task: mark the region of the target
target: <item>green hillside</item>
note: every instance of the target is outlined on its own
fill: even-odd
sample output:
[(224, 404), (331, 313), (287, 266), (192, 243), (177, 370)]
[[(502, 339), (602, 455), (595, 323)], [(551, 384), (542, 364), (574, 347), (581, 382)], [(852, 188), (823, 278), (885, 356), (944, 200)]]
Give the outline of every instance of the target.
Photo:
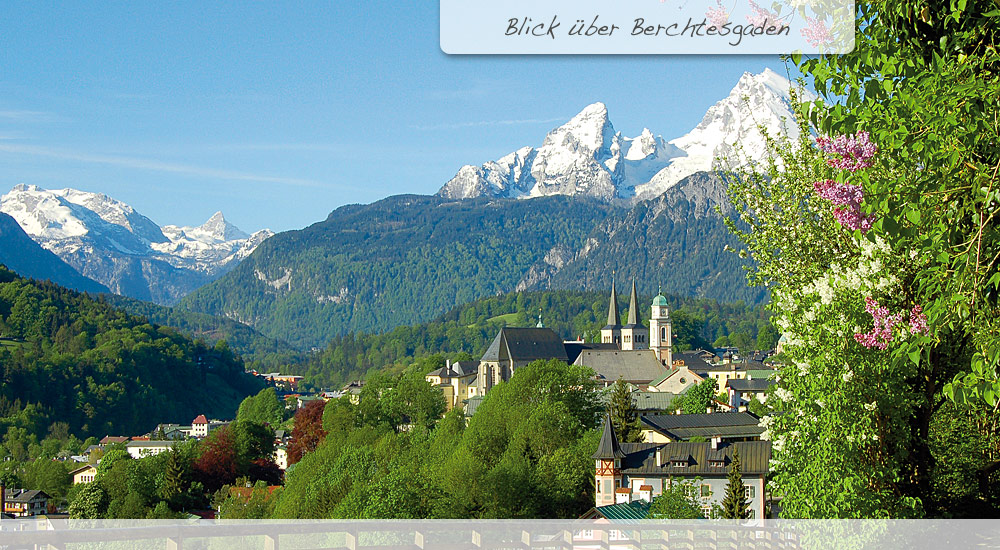
[(25, 279), (4, 268), (0, 268), (0, 335), (20, 344), (0, 347), (0, 433), (5, 435), (14, 427), (21, 433), (43, 435), (52, 423), (67, 423), (69, 432), (80, 435), (136, 434), (151, 430), (158, 422), (189, 422), (198, 414), (232, 418), (241, 400), (261, 388), (260, 381), (244, 373), (243, 363), (222, 347), (212, 349), (171, 329), (150, 324), (146, 319), (130, 315), (103, 302), (50, 283)]
[(698, 174), (670, 189), (664, 196), (628, 208), (579, 197), (556, 196), (523, 200), (476, 199), (455, 201), (439, 197), (396, 196), (368, 205), (352, 205), (337, 209), (326, 220), (302, 230), (283, 233), (268, 239), (235, 270), (186, 297), (180, 307), (245, 322), (267, 336), (304, 348), (325, 346), (329, 339), (351, 333), (379, 333), (432, 319), (457, 306), (483, 298), (525, 290), (571, 289), (607, 292), (614, 271), (620, 280), (635, 277), (643, 293), (655, 293), (660, 285), (665, 293), (757, 304), (767, 299), (764, 289), (747, 288), (741, 259), (724, 248), (737, 245), (715, 208), (728, 208), (724, 185), (714, 175)]
[(579, 248), (590, 231), (616, 208), (591, 200), (554, 197), (522, 201), (497, 201), (489, 200), (449, 201), (438, 197), (396, 196), (366, 206), (354, 205), (336, 209), (327, 220), (304, 229), (278, 234), (263, 243), (232, 272), (186, 297), (180, 305), (188, 309), (239, 320), (268, 335), (301, 347), (323, 346), (333, 337), (355, 331), (377, 332), (433, 318), (458, 305), (480, 298), (513, 291), (528, 271), (556, 246)]
[(175, 307), (170, 307), (112, 294), (104, 294), (100, 299), (115, 307), (134, 315), (141, 316), (156, 324), (175, 328), (185, 335), (194, 339), (204, 339), (210, 346), (224, 340), (229, 349), (240, 355), (247, 367), (269, 371), (282, 371), (305, 360), (305, 354), (283, 341), (265, 336), (248, 326), (226, 318), (188, 311)]

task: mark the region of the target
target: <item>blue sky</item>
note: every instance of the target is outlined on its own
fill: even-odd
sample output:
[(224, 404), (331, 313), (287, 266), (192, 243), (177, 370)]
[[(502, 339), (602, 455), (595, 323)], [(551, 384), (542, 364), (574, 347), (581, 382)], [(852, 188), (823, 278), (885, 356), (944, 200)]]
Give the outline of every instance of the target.
[(0, 194), (18, 183), (101, 192), (127, 202), (159, 224), (198, 225), (218, 209), (243, 230), (300, 228), (325, 218), (338, 205), (370, 202), (399, 193), (432, 194), (462, 166), (492, 160), (524, 145), (540, 145), (546, 132), (597, 100), (607, 103), (615, 128), (632, 137), (646, 127), (671, 140), (695, 126), (709, 106), (726, 95), (744, 71), (758, 72), (769, 66), (784, 75), (785, 69), (776, 56), (480, 56), (445, 56), (438, 47), (438, 2), (332, 2), (303, 3), (186, 2), (6, 3), (0, 23)]

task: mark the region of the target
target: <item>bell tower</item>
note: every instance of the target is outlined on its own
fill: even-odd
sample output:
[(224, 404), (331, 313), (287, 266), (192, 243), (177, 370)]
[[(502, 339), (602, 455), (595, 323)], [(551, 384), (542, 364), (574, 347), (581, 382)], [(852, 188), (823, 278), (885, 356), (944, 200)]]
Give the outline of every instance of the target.
[(651, 308), (651, 312), (649, 336), (649, 343), (650, 349), (653, 349), (661, 363), (668, 367), (672, 367), (672, 342), (671, 321), (666, 298), (660, 292), (654, 299)]

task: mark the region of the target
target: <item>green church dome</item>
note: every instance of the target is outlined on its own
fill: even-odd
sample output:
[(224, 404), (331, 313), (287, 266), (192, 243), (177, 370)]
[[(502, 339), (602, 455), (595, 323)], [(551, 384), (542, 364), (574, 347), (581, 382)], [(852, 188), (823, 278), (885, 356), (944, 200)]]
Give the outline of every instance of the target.
[(653, 300), (652, 306), (663, 307), (668, 306), (667, 300), (662, 294), (658, 294)]

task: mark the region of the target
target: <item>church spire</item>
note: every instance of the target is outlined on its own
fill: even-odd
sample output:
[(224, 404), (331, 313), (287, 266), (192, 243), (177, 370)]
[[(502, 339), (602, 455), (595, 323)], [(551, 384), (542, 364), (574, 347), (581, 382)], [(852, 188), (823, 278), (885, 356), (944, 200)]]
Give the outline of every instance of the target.
[(615, 283), (613, 279), (610, 299), (607, 326), (604, 328), (620, 328), (621, 324), (620, 315), (618, 307)]
[(630, 300), (628, 319), (628, 325), (633, 327), (638, 326), (638, 305), (636, 284), (634, 279), (633, 279), (631, 291)]

